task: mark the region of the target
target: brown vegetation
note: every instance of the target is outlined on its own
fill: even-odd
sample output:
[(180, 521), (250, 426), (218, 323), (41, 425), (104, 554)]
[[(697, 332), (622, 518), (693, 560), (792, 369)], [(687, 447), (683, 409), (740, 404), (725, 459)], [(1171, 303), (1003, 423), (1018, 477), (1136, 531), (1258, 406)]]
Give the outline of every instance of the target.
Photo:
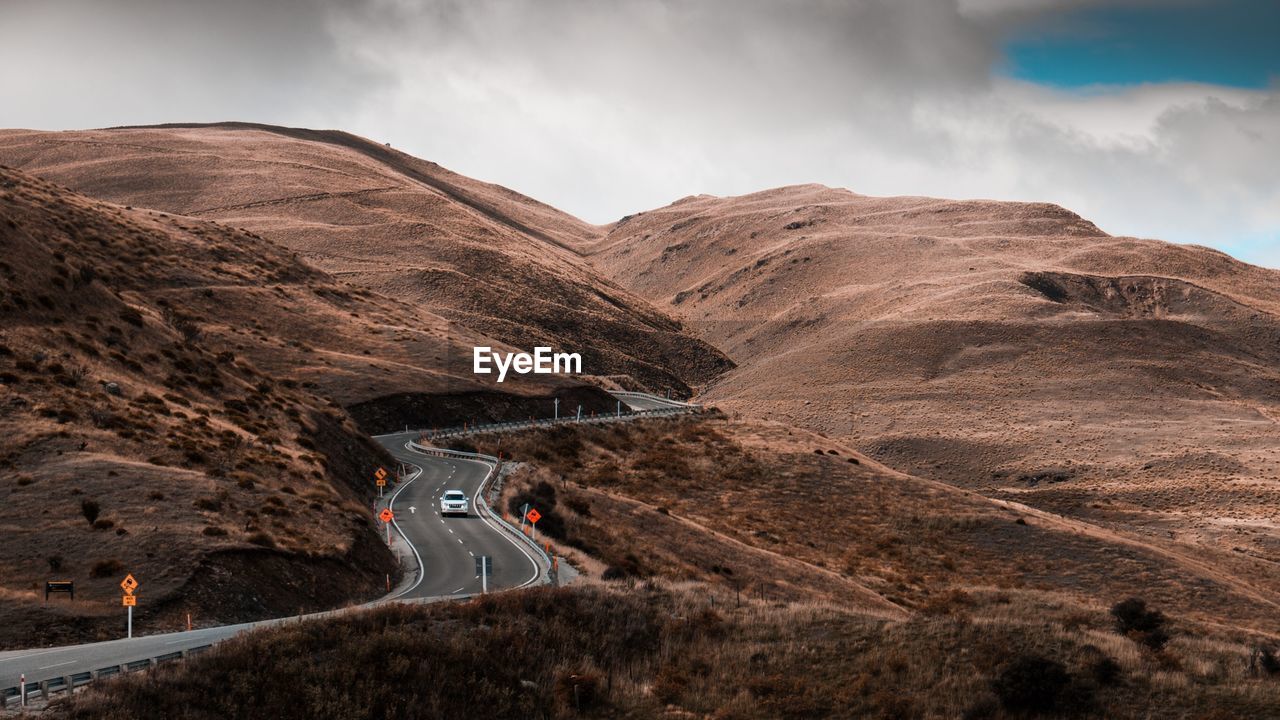
[(870, 197), (810, 184), (729, 198), (697, 196), (618, 221), (601, 240), (579, 246), (594, 264), (618, 282), (679, 315), (689, 328), (727, 353), (740, 367), (717, 381), (702, 397), (730, 411), (826, 433), (901, 471), (1166, 542), (1170, 539), (1275, 563), (1280, 542), (1273, 519), (1280, 493), (1280, 272), (1250, 266), (1207, 248), (1111, 236), (1064, 208), (1046, 204)]
[(251, 633), (192, 661), (100, 685), (55, 705), (51, 715), (62, 718), (147, 718), (268, 717), (280, 718), (575, 717), (858, 718), (1181, 717), (1218, 718), (1266, 716), (1280, 699), (1280, 683), (1250, 674), (1244, 662), (1249, 648), (1229, 640), (1176, 638), (1166, 652), (1156, 655), (1113, 633), (1079, 628), (1079, 620), (1051, 607), (1027, 608), (1023, 618), (980, 610), (887, 621), (830, 604), (766, 603), (695, 585), (648, 581), (625, 587), (616, 584), (524, 591), (458, 604), (393, 607)]
[(702, 417), (652, 420), (624, 425), (562, 427), (514, 436), (470, 438), (473, 445), (526, 463), (509, 474), (504, 490), (508, 497), (529, 498), (553, 523), (544, 527), (571, 555), (576, 550), (600, 561), (597, 574), (614, 567), (613, 577), (656, 575), (702, 581), (768, 597), (839, 602), (895, 617), (907, 610), (931, 612), (954, 605), (960, 596), (986, 604), (1024, 597), (1040, 603), (1047, 597), (1100, 610), (1130, 596), (1140, 596), (1184, 618), (1270, 634), (1280, 586), (1267, 564), (1173, 543), (1150, 543), (1146, 538), (990, 499), (940, 483), (897, 473), (828, 439), (782, 426)]
[[(531, 350), (537, 344), (583, 354), (585, 373), (602, 376), (619, 375), (655, 389), (687, 393), (690, 386), (703, 384), (731, 365), (719, 352), (684, 332), (676, 321), (592, 270), (568, 246), (599, 231), (570, 216), (506, 189), (460, 176), (436, 165), (346, 133), (230, 123), (216, 125), (131, 128), (55, 133), (0, 131), (0, 160), (105, 200), (223, 222), (255, 232), (302, 255), (308, 262), (358, 287), (335, 290), (340, 297), (366, 297), (369, 290), (433, 313), (403, 312), (404, 304), (343, 308), (372, 321), (346, 359), (318, 352), (318, 358), (349, 362), (352, 371), (342, 381), (355, 387), (329, 394), (345, 404), (391, 393), (359, 391), (402, 372), (387, 344), (417, 343), (411, 363), (459, 376), (470, 375), (470, 340)], [(314, 315), (316, 341), (305, 335), (297, 338), (315, 346), (342, 332)], [(271, 289), (263, 287), (245, 301), (271, 300)], [(464, 384), (453, 387), (456, 392), (477, 389)], [(424, 391), (404, 382), (400, 390)]]
[[(336, 313), (339, 306), (321, 299), (341, 286), (274, 245), (230, 228), (97, 203), (21, 173), (0, 167), (0, 320), (0, 521), (8, 540), (0, 551), (0, 646), (87, 640), (115, 634), (120, 579), (131, 571), (143, 585), (136, 618), (140, 632), (173, 629), (190, 611), (201, 624), (323, 606), (376, 594), (395, 563), (372, 536), (365, 501), (372, 489), (353, 482), (387, 461), (379, 447), (362, 437), (346, 413), (283, 373), (269, 374), (259, 367), (284, 360), (292, 332), (301, 329), (301, 310)], [(264, 594), (246, 572), (262, 544), (289, 558), (281, 592)], [(51, 574), (77, 581), (76, 601), (42, 607), (39, 590)], [(307, 588), (322, 578), (336, 590), (316, 595)], [(274, 315), (282, 319), (268, 334), (262, 323)], [(285, 512), (262, 513), (273, 501)], [(210, 578), (213, 566), (227, 574)]]

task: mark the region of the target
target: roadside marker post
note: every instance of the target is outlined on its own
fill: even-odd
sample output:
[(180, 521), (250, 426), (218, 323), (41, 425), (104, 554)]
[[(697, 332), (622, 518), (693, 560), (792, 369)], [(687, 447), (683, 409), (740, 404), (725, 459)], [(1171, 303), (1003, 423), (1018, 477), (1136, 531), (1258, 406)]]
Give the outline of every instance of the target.
[(526, 515), (526, 516), (530, 523), (530, 536), (536, 543), (536, 522), (543, 516), (534, 508), (530, 508)]
[(577, 416), (576, 420), (580, 422), (582, 417), (582, 407), (583, 406), (579, 405), (577, 411)]
[(137, 597), (133, 595), (134, 591), (139, 587), (139, 584), (132, 574), (128, 574), (120, 584), (124, 594), (122, 597), (122, 604), (127, 610), (127, 638), (132, 638), (132, 621), (133, 609), (137, 603)]
[(555, 409), (554, 416), (554, 420), (558, 420), (559, 416), (558, 409), (560, 401), (557, 397), (554, 400)]
[(387, 546), (391, 546), (391, 537), (390, 533), (391, 523), (394, 517), (394, 514), (390, 508), (384, 508), (379, 515), (379, 519), (383, 521), (386, 527)]
[(491, 556), (478, 556), (475, 558), (476, 566), (476, 573), (481, 578), (482, 584), (482, 594), (487, 594), (487, 579), (492, 573), (492, 560)]

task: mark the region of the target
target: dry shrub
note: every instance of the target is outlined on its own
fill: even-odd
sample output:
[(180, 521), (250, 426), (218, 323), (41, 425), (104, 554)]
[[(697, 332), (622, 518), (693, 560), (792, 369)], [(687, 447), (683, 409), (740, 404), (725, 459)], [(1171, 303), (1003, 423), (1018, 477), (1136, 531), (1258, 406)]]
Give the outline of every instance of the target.
[(604, 697), (601, 679), (597, 673), (584, 671), (580, 672), (562, 672), (557, 674), (554, 685), (554, 694), (558, 705), (574, 714), (592, 711), (603, 703)]
[(95, 562), (91, 567), (90, 572), (90, 577), (95, 578), (106, 578), (116, 576), (124, 572), (124, 565), (119, 559), (108, 559)]

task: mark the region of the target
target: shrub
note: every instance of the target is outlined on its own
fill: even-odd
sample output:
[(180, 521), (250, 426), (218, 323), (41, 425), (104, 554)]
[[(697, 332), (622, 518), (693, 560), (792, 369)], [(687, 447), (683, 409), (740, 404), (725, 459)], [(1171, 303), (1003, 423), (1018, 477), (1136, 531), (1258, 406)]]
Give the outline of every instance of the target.
[(119, 312), (119, 317), (126, 322), (132, 325), (139, 327), (143, 326), (143, 315), (135, 308), (127, 306)]
[(570, 673), (562, 672), (555, 678), (554, 692), (558, 701), (562, 706), (576, 714), (591, 710), (599, 705), (603, 700), (600, 677), (593, 673)]
[(203, 529), (202, 534), (209, 537), (223, 537), (228, 535), (227, 531), (223, 528), (218, 526), (208, 526)]
[(1256, 676), (1261, 675), (1274, 676), (1280, 673), (1280, 660), (1273, 649), (1266, 645), (1259, 645), (1252, 648), (1248, 665), (1250, 673)]
[(1128, 637), (1154, 650), (1161, 650), (1169, 640), (1169, 634), (1166, 628), (1167, 618), (1159, 610), (1149, 609), (1144, 601), (1138, 598), (1129, 598), (1114, 605), (1110, 612), (1115, 620), (1117, 632)]
[(94, 500), (86, 499), (81, 501), (80, 507), (82, 514), (89, 524), (93, 525), (98, 518), (101, 510), (99, 503)]
[(992, 688), (1002, 707), (1013, 712), (1039, 713), (1053, 710), (1070, 682), (1070, 677), (1062, 663), (1038, 655), (1028, 654), (1017, 657), (1008, 664), (992, 682)]
[(116, 524), (111, 519), (101, 518), (93, 523), (93, 528), (97, 530), (104, 530), (112, 528)]
[(515, 518), (523, 517), (523, 509), (526, 504), (538, 510), (541, 516), (537, 524), (538, 531), (544, 534), (563, 541), (570, 541), (564, 519), (556, 510), (557, 503), (555, 488), (546, 482), (541, 480), (531, 491), (527, 490), (513, 494), (508, 503), (508, 510)]
[(118, 575), (124, 571), (124, 566), (122, 562), (117, 559), (110, 559), (96, 562), (90, 569), (90, 577), (95, 578), (106, 578)]
[(57, 573), (61, 571), (64, 566), (64, 560), (62, 556), (58, 555), (53, 555), (46, 558), (51, 572)]
[(678, 701), (680, 696), (688, 687), (690, 680), (688, 676), (679, 669), (668, 665), (659, 669), (652, 684), (652, 694), (661, 702), (667, 705), (674, 704)]
[(1122, 669), (1118, 662), (1107, 656), (1103, 656), (1089, 664), (1089, 671), (1092, 676), (1100, 685), (1107, 686), (1115, 685), (1119, 680), (1122, 673)]
[(202, 497), (197, 499), (193, 502), (193, 506), (199, 510), (213, 512), (219, 512), (223, 509), (221, 502), (215, 498), (207, 497)]

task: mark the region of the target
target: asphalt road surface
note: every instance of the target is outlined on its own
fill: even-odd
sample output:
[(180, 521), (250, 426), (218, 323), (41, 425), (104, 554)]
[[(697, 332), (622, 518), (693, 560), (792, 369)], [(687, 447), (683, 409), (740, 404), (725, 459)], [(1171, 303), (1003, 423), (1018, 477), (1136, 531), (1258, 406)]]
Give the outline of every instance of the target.
[[(489, 464), (476, 460), (430, 457), (406, 448), (406, 442), (417, 438), (416, 432), (375, 437), (398, 461), (421, 468), (421, 472), (395, 489), (390, 505), (395, 515), (395, 527), (417, 552), (414, 559), (420, 562), (421, 572), (415, 575), (413, 567), (407, 567), (405, 575), (413, 579), (396, 599), (410, 599), (480, 593), (482, 580), (476, 572), (476, 557), (489, 555), (492, 565), (488, 590), (515, 588), (535, 582), (542, 570), (535, 552), (479, 515), (477, 498), (480, 487), (490, 469)], [(443, 517), (439, 511), (440, 496), (448, 490), (462, 490), (470, 500), (469, 515)]]

